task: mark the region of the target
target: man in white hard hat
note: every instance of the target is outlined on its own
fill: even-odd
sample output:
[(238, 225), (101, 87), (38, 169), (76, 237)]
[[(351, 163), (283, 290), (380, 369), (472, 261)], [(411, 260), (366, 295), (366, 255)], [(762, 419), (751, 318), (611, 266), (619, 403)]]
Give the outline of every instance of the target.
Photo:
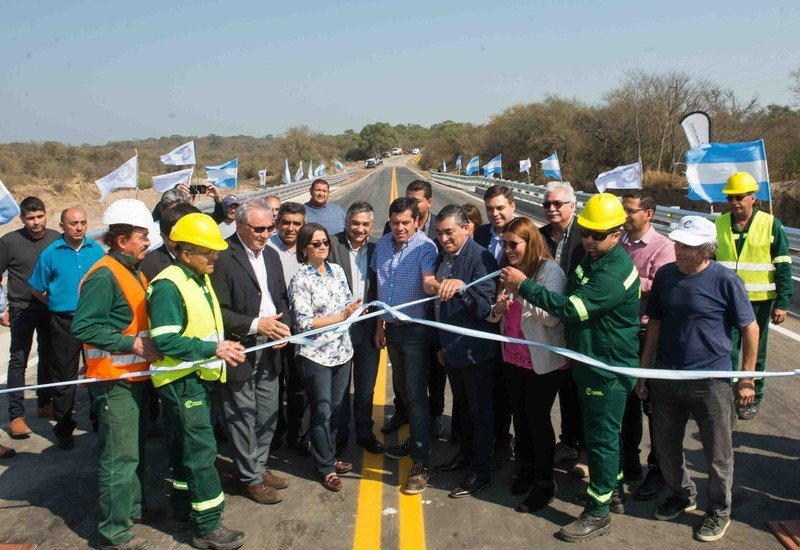
[(109, 227), (103, 239), (109, 250), (88, 272), (82, 282), (77, 306), (71, 329), (73, 336), (83, 342), (87, 366), (87, 377), (108, 380), (89, 385), (93, 410), (98, 419), (100, 456), (98, 475), (100, 515), (98, 529), (101, 539), (100, 548), (141, 549), (149, 548), (147, 541), (130, 533), (135, 519), (146, 521), (143, 486), (145, 441), (147, 437), (147, 407), (143, 397), (148, 381), (146, 377), (123, 377), (128, 373), (147, 371), (151, 362), (162, 358), (149, 337), (145, 292), (147, 281), (138, 267), (150, 244), (148, 236), (154, 225), (151, 214), (143, 202), (132, 199), (120, 199), (111, 204), (102, 216), (101, 222)]

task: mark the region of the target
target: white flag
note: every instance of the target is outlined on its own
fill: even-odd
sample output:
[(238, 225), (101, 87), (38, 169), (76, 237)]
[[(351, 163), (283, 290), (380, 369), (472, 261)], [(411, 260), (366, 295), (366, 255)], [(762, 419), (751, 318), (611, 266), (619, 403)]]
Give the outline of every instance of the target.
[(297, 171), (295, 172), (294, 181), (296, 182), (301, 181), (304, 177), (303, 165), (302, 160), (299, 164)]
[(258, 171), (259, 179), (259, 185), (263, 187), (266, 185), (266, 178), (267, 170), (263, 169)]
[(522, 172), (529, 172), (532, 166), (530, 158), (527, 159), (519, 161), (520, 167), (519, 171)]
[(701, 111), (690, 113), (683, 118), (680, 123), (684, 130), (691, 149), (695, 149), (699, 147), (710, 143), (710, 119), (709, 115)]
[(288, 185), (292, 183), (290, 171), (289, 172), (288, 158), (285, 158), (284, 177), (284, 184)]
[(18, 205), (1, 180), (0, 182), (0, 225), (7, 223), (16, 217), (20, 215), (21, 211)]
[(612, 170), (602, 173), (596, 178), (595, 183), (598, 189), (602, 193), (609, 189), (642, 189), (642, 168), (641, 161), (633, 164), (618, 167)]
[(180, 146), (168, 153), (160, 156), (161, 162), (167, 165), (192, 165), (196, 164), (194, 140)]
[(182, 170), (162, 175), (152, 176), (153, 189), (159, 193), (163, 193), (181, 184), (189, 185), (194, 171), (194, 167)]
[(117, 189), (124, 188), (136, 188), (138, 175), (138, 155), (135, 155), (116, 170), (95, 182), (101, 194), (100, 202), (103, 203), (107, 195)]

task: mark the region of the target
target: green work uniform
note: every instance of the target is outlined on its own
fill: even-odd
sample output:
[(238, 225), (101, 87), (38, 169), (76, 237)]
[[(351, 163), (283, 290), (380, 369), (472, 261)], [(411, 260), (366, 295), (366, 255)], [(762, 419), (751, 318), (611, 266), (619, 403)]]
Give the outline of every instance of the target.
[[(766, 299), (750, 300), (759, 328), (759, 339), (756, 371), (764, 372), (766, 365), (767, 345), (772, 309), (788, 310), (789, 300), (793, 294), (792, 261), (787, 238), (779, 219), (772, 217), (772, 226), (769, 247), (769, 254), (774, 270), (771, 277), (774, 281), (774, 290), (767, 295)], [(735, 256), (728, 257), (722, 253), (722, 249), (717, 249), (716, 260), (720, 262), (735, 262), (742, 252), (754, 220), (760, 211), (755, 208), (753, 214), (744, 228), (740, 230), (730, 214), (726, 214), (717, 219), (718, 241), (721, 237), (720, 233), (725, 227), (730, 229), (735, 248)], [(733, 327), (732, 332), (732, 346), (731, 358), (734, 370), (740, 370), (739, 358), (741, 343), (740, 327)], [(764, 378), (756, 378), (754, 382), (756, 395), (755, 402), (760, 404), (764, 390)], [(764, 297), (762, 292), (758, 297)]]
[[(132, 517), (140, 517), (145, 506), (144, 482), (145, 462), (144, 448), (147, 437), (148, 408), (144, 391), (149, 381), (132, 382), (125, 380), (89, 384), (88, 388), (92, 399), (92, 409), (98, 420), (98, 435), (100, 452), (98, 473), (99, 535), (111, 545), (122, 544), (132, 538)], [(105, 268), (100, 268), (90, 275), (83, 283), (71, 331), (76, 338), (97, 348), (110, 352), (129, 353), (136, 337), (121, 334), (133, 321), (133, 314), (112, 272)], [(138, 282), (139, 269), (135, 267), (136, 259), (116, 252), (109, 252), (115, 259), (130, 269)]]
[[(610, 365), (630, 367), (638, 367), (638, 348), (640, 285), (639, 275), (628, 254), (618, 245), (595, 261), (587, 254), (570, 276), (564, 295), (551, 291), (527, 278), (521, 285), (519, 291), (523, 299), (564, 320), (567, 346), (571, 349)], [(572, 375), (578, 386), (589, 463), (590, 481), (587, 491), (586, 510), (596, 516), (608, 515), (612, 492), (621, 487), (623, 474), (621, 428), (626, 401), (635, 384), (635, 378), (619, 375), (581, 363), (573, 364)]]
[[(215, 530), (221, 523), (224, 497), (218, 473), (215, 467), (217, 448), (211, 423), (211, 395), (215, 382), (200, 378), (199, 370), (158, 385), (156, 389), (160, 397), (174, 436), (171, 451), (173, 462), (173, 490), (170, 498), (173, 511), (180, 513), (187, 511), (198, 535), (203, 536)], [(185, 336), (189, 319), (186, 307), (191, 307), (194, 311), (205, 310), (206, 314), (214, 316), (215, 297), (207, 278), (200, 278), (179, 262), (168, 268), (152, 281), (148, 289), (147, 300), (151, 334), (156, 347), (167, 358), (190, 362), (203, 361), (215, 357), (217, 343), (192, 336)], [(206, 302), (187, 304), (181, 291), (172, 280), (162, 277), (171, 269), (173, 276), (183, 275), (186, 285), (197, 285), (206, 297)]]

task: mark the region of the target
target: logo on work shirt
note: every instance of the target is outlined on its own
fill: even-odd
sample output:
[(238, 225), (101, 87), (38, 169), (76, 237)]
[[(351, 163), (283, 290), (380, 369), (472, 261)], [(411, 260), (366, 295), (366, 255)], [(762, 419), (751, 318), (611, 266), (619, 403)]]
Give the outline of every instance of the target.
[(190, 409), (194, 407), (203, 406), (204, 404), (203, 400), (195, 401), (187, 400), (184, 404), (185, 408)]
[(593, 396), (600, 397), (604, 395), (602, 391), (596, 390), (592, 390), (590, 387), (586, 387), (586, 388), (585, 392), (587, 396)]

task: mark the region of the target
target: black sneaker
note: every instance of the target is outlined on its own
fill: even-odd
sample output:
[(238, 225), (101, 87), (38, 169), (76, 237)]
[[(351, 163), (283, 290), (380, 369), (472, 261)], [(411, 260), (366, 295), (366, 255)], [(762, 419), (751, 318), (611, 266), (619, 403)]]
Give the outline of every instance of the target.
[(685, 512), (696, 510), (696, 501), (689, 499), (683, 499), (672, 495), (665, 500), (662, 504), (658, 506), (655, 512), (655, 518), (659, 520), (666, 521), (671, 520), (676, 518)]
[(719, 540), (724, 537), (726, 531), (730, 524), (730, 518), (723, 518), (716, 514), (710, 514), (708, 513), (704, 515), (701, 525), (695, 534), (695, 538), (700, 541), (707, 542), (711, 542)]
[(246, 537), (244, 533), (240, 531), (230, 529), (221, 524), (212, 532), (202, 536), (194, 535), (191, 540), (191, 545), (195, 548), (201, 549), (224, 550), (235, 550), (239, 548), (244, 544)]
[(413, 443), (411, 437), (407, 437), (397, 445), (391, 446), (385, 449), (384, 454), (391, 458), (400, 459), (409, 457), (411, 454)]
[(559, 538), (567, 542), (583, 542), (599, 536), (607, 534), (611, 532), (611, 519), (609, 514), (603, 517), (594, 516), (587, 511), (583, 511), (575, 521), (561, 528), (558, 534)]
[(429, 477), (429, 473), (425, 465), (420, 463), (414, 463), (409, 471), (408, 477), (403, 489), (403, 493), (411, 495), (418, 494), (425, 490)]

